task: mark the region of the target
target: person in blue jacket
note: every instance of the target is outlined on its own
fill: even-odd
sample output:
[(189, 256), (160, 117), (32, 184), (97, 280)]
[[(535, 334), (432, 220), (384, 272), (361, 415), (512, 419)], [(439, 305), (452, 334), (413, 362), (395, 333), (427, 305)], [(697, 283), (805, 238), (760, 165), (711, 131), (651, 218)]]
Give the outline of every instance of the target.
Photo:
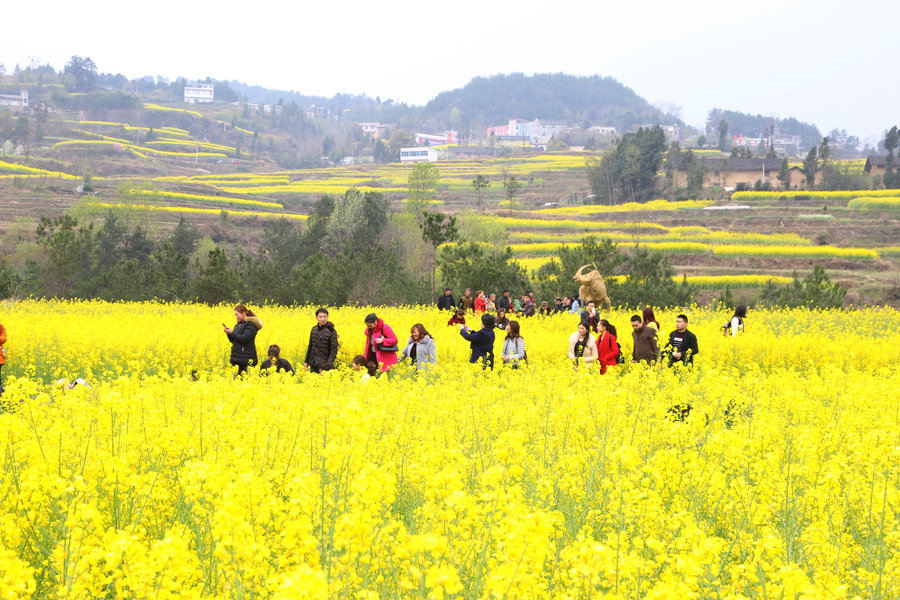
[(483, 369), (489, 369), (493, 370), (494, 362), (494, 352), (493, 347), (495, 339), (495, 334), (494, 330), (495, 320), (493, 315), (489, 314), (484, 314), (481, 319), (482, 327), (479, 331), (474, 332), (464, 325), (460, 327), (460, 332), (463, 338), (470, 342), (471, 354), (469, 361), (471, 363), (475, 363), (481, 360), (483, 364)]

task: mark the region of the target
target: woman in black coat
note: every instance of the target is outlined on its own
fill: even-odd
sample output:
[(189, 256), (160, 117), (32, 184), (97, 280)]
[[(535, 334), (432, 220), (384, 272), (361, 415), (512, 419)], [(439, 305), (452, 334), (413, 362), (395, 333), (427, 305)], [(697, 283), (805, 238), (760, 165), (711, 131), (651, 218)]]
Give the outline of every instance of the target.
[(247, 370), (248, 366), (257, 365), (257, 355), (255, 341), (256, 334), (262, 327), (262, 322), (254, 313), (242, 304), (235, 307), (234, 312), (237, 323), (233, 328), (229, 328), (223, 324), (227, 338), (232, 344), (230, 359), (230, 365), (238, 367), (238, 375), (242, 376)]

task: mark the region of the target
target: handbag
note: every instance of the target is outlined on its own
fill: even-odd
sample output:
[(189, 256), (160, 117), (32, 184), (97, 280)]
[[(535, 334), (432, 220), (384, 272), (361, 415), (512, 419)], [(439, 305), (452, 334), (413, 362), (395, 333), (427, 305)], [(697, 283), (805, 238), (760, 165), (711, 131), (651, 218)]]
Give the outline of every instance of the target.
[(385, 346), (382, 344), (377, 344), (376, 347), (381, 352), (398, 352), (399, 348), (397, 344), (390, 346)]

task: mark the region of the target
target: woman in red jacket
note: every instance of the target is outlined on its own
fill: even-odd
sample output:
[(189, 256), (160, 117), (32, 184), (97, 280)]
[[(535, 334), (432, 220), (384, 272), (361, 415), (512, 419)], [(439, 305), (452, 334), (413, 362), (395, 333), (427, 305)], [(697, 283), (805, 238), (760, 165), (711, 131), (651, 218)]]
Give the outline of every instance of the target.
[(616, 328), (605, 319), (600, 319), (598, 323), (597, 349), (598, 361), (601, 366), (600, 374), (605, 374), (608, 366), (615, 366), (620, 352), (616, 337)]
[(478, 313), (484, 314), (486, 309), (486, 298), (484, 290), (478, 290), (476, 293), (476, 297), (474, 301), (474, 312), (477, 317)]
[(367, 362), (375, 362), (379, 365), (382, 372), (390, 370), (392, 366), (397, 365), (398, 338), (387, 324), (381, 319), (372, 313), (365, 317), (366, 329), (366, 346), (363, 355)]

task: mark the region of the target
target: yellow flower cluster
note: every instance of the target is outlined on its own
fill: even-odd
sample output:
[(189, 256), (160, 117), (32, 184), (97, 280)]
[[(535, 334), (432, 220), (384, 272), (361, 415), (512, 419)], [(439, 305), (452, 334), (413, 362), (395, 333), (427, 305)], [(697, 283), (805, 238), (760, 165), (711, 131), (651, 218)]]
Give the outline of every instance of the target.
[(283, 205), (276, 203), (257, 200), (219, 196), (212, 196), (146, 189), (133, 190), (129, 193), (138, 196), (155, 199), (160, 198), (189, 201), (231, 205), (253, 206), (276, 209), (283, 209)]
[(735, 201), (794, 199), (849, 200), (858, 196), (873, 197), (895, 197), (900, 196), (900, 189), (886, 189), (882, 190), (871, 190), (862, 192), (858, 190), (840, 191), (808, 191), (804, 190), (768, 192), (762, 191), (742, 191), (732, 194), (731, 199)]
[[(892, 309), (820, 312), (801, 310), (751, 311), (742, 337), (722, 337), (719, 328), (731, 312), (693, 308), (656, 312), (666, 334), (680, 311), (688, 313), (701, 350), (691, 371), (623, 365), (602, 376), (594, 369), (573, 370), (565, 352), (577, 319), (569, 314), (521, 321), (530, 363), (522, 369), (489, 374), (467, 363), (468, 345), (436, 309), (416, 307), (341, 308), (330, 315), (340, 335), (340, 363), (363, 349), (363, 315), (375, 309), (405, 342), (411, 324), (421, 321), (437, 340), (438, 363), (430, 375), (417, 377), (402, 364), (392, 376), (363, 382), (354, 371), (234, 380), (226, 370), (228, 344), (219, 323), (231, 317), (231, 308), (188, 305), (26, 301), (2, 306), (10, 342), (0, 426), (5, 444), (0, 477), (0, 597), (307, 598), (852, 598), (889, 597), (900, 581), (900, 382), (900, 315)], [(300, 366), (314, 309), (262, 307), (258, 348), (277, 342), (295, 366)], [(630, 353), (629, 312), (603, 314), (619, 327), (623, 350)], [(85, 377), (92, 387), (53, 386), (52, 380)], [(683, 422), (669, 408), (688, 403), (693, 407)]]
[(891, 196), (884, 196), (880, 197), (867, 195), (863, 197), (854, 197), (848, 204), (848, 208), (860, 210), (900, 211), (900, 191), (894, 190), (899, 195)]
[(496, 223), (512, 228), (545, 229), (572, 229), (586, 232), (600, 230), (621, 230), (626, 231), (636, 229), (653, 229), (665, 231), (666, 227), (659, 224), (650, 222), (584, 221), (569, 219), (544, 219), (517, 217), (485, 217)]
[(878, 258), (878, 251), (866, 248), (846, 248), (827, 246), (803, 246), (751, 245), (721, 245), (712, 247), (713, 254), (721, 256), (750, 256), (816, 258), (837, 258), (867, 260)]
[(175, 206), (166, 206), (124, 203), (94, 202), (86, 202), (83, 206), (88, 207), (94, 206), (106, 209), (126, 209), (133, 210), (205, 215), (219, 215), (224, 213), (232, 217), (283, 218), (297, 220), (308, 220), (308, 215), (288, 213), (256, 212), (236, 211), (224, 209), (211, 209)]
[(697, 200), (691, 200), (674, 202), (665, 200), (654, 200), (642, 203), (632, 202), (615, 205), (581, 205), (539, 210), (534, 212), (553, 214), (584, 215), (610, 213), (644, 211), (669, 211), (691, 209), (699, 209), (712, 205), (713, 201)]
[[(683, 253), (687, 254), (702, 253), (708, 253), (712, 247), (706, 244), (693, 242), (640, 242), (636, 244), (629, 241), (615, 244), (624, 248), (639, 246), (649, 249), (669, 253)], [(536, 243), (510, 244), (513, 254), (527, 256), (556, 255), (560, 246), (573, 247), (580, 244), (574, 243), (540, 242)]]
[(144, 103), (144, 109), (154, 111), (173, 112), (177, 112), (189, 114), (197, 117), (201, 118), (204, 116), (202, 114), (196, 111), (181, 108), (171, 107), (162, 106), (154, 103)]
[[(675, 231), (693, 229), (692, 228), (671, 228), (668, 233), (663, 233), (652, 235), (633, 235), (626, 233), (603, 233), (600, 237), (617, 242), (626, 242), (630, 241), (642, 243), (653, 242), (700, 242), (714, 244), (748, 244), (797, 245), (806, 246), (811, 245), (811, 241), (794, 233), (778, 234), (767, 234), (744, 232), (711, 231), (707, 230), (699, 232), (681, 231)], [(513, 231), (508, 234), (511, 241), (522, 242), (554, 242), (559, 243), (578, 242), (584, 237), (584, 233), (571, 232), (555, 233), (540, 233), (517, 231)]]

